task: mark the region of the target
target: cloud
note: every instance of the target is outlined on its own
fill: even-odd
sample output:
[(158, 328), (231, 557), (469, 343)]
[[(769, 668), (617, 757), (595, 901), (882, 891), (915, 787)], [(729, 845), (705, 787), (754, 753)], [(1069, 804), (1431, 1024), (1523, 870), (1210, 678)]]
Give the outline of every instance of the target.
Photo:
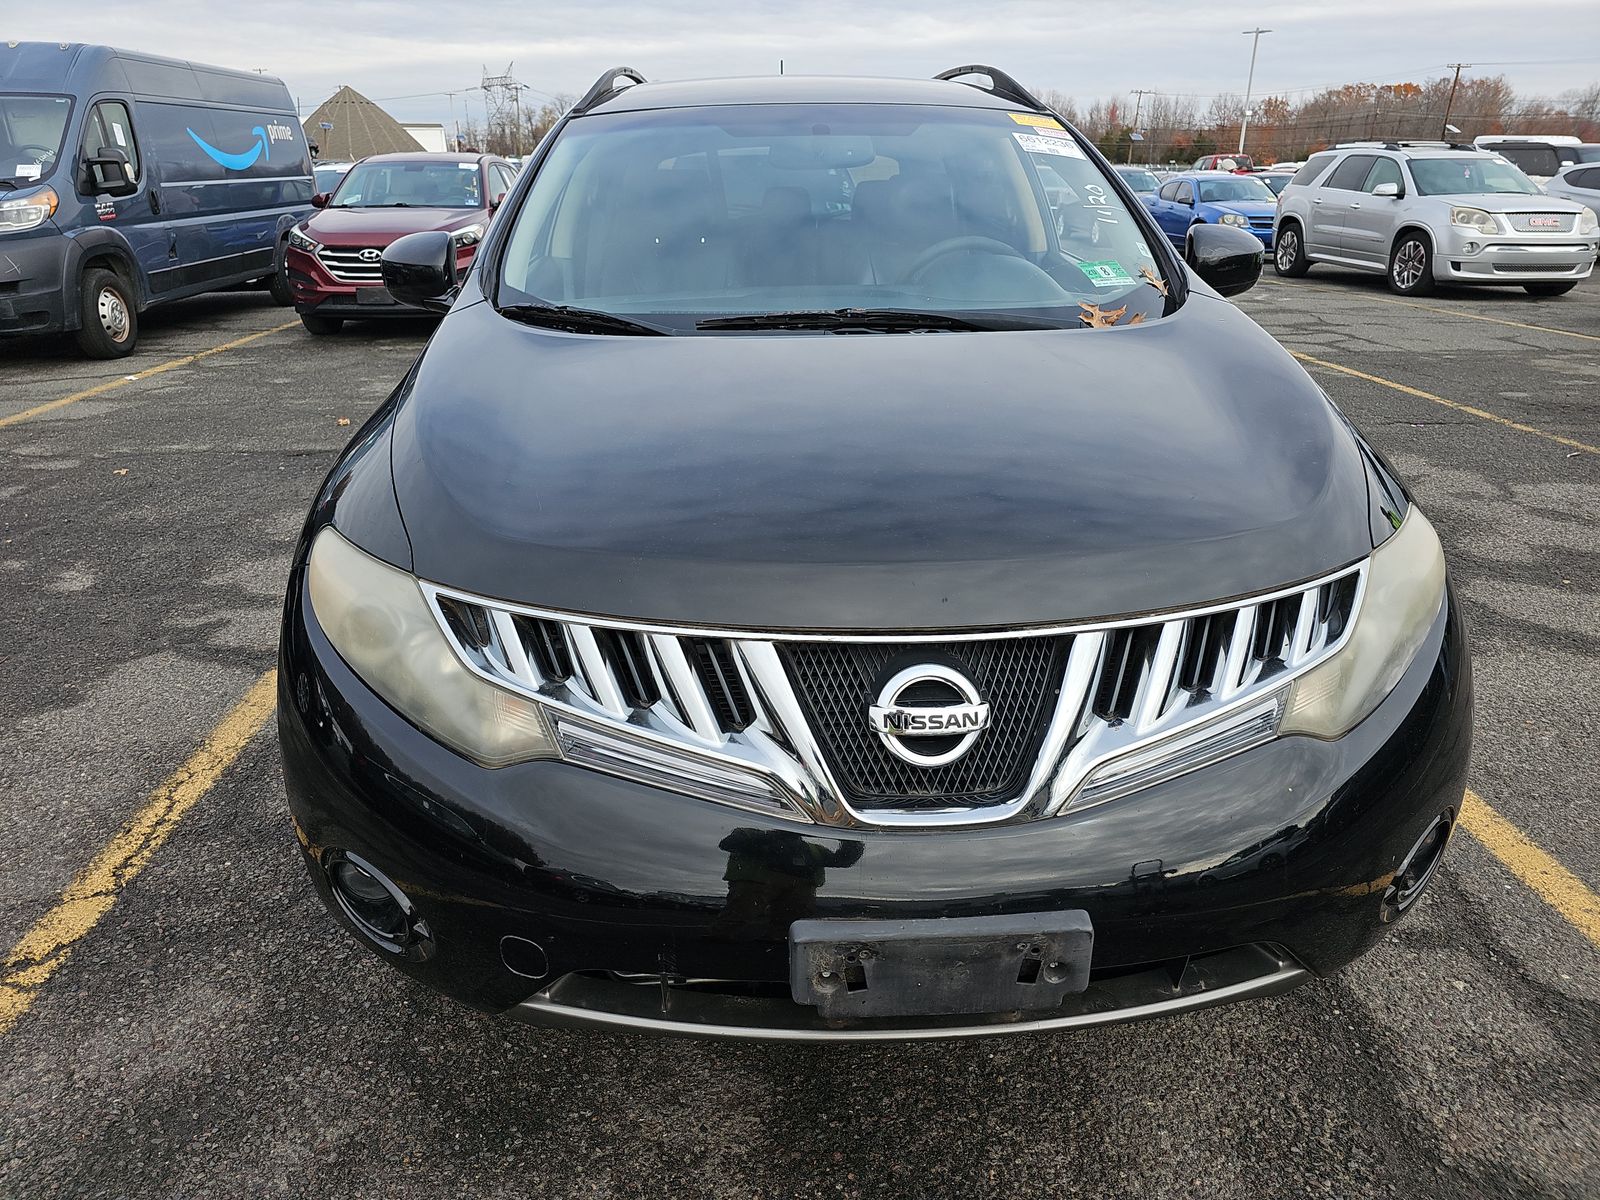
[[(687, 4), (617, 0), (530, 4), (523, 0), (488, 0), (468, 6), (405, 0), (285, 0), (249, 7), (196, 0), (123, 0), (122, 4), (50, 8), (9, 15), (8, 38), (105, 41), (135, 49), (268, 72), (284, 78), (307, 112), (346, 82), (405, 119), (444, 119), (447, 102), (443, 90), (469, 93), (486, 68), (497, 74), (510, 63), (535, 96), (581, 92), (604, 67), (627, 63), (655, 79), (774, 73), (781, 59), (790, 72), (925, 76), (958, 63), (992, 62), (1035, 88), (1052, 88), (1086, 99), (1140, 87), (1204, 95), (1243, 90), (1250, 43), (1239, 31), (1258, 20), (1275, 31), (1262, 39), (1257, 94), (1357, 81), (1392, 82), (1443, 74), (1446, 61), (1483, 61), (1481, 73), (1506, 73), (1521, 92), (1556, 93), (1600, 77), (1600, 7), (1591, 0), (1543, 0), (1539, 22), (1509, 20), (1504, 0), (1413, 0), (1400, 10), (1389, 0), (1276, 4), (1261, 13), (1213, 6), (1186, 6), (1149, 0), (1046, 6), (1037, 0), (924, 0), (915, 8), (824, 0), (803, 5), (765, 0)], [(1586, 49), (1590, 60), (1559, 63), (1548, 60)]]

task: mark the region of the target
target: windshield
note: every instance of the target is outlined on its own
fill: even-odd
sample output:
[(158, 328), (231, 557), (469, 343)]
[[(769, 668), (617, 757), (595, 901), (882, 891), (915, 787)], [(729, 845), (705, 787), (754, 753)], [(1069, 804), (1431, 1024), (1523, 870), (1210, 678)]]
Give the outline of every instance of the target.
[(347, 168), (342, 166), (316, 166), (314, 172), (316, 190), (320, 192), (332, 192), (346, 173)]
[(1417, 192), (1422, 195), (1462, 195), (1492, 193), (1539, 194), (1541, 190), (1517, 168), (1506, 162), (1485, 156), (1452, 158), (1412, 159), (1409, 164)]
[(582, 117), (565, 126), (517, 213), (504, 255), (499, 305), (556, 304), (644, 318), (671, 332), (688, 331), (705, 317), (865, 309), (962, 314), (1024, 311), (1051, 324), (1079, 327), (1087, 304), (1108, 313), (1126, 305), (1120, 319), (1161, 316), (1166, 286), (1141, 230), (1100, 171), (1053, 118), (994, 110), (901, 105), (798, 104), (674, 109)]
[(1500, 143), (1485, 147), (1492, 152), (1508, 160), (1525, 174), (1546, 177), (1552, 176), (1560, 169), (1562, 162), (1556, 149), (1546, 144), (1536, 143)]
[(53, 170), (59, 157), (71, 107), (70, 97), (52, 95), (0, 94), (0, 179), (17, 186), (24, 186), (48, 176)]
[(1280, 194), (1292, 179), (1293, 175), (1285, 173), (1273, 175), (1262, 176), (1261, 180), (1275, 195)]
[(1152, 172), (1141, 170), (1130, 170), (1122, 169), (1117, 172), (1133, 191), (1137, 193), (1155, 193), (1158, 189), (1158, 181)]
[(1275, 193), (1260, 180), (1252, 177), (1242, 176), (1223, 180), (1201, 180), (1197, 182), (1201, 203), (1225, 203), (1245, 201), (1256, 201), (1275, 202)]
[(483, 207), (478, 163), (468, 161), (380, 161), (361, 162), (350, 169), (331, 199), (330, 207), (421, 207), (474, 209)]

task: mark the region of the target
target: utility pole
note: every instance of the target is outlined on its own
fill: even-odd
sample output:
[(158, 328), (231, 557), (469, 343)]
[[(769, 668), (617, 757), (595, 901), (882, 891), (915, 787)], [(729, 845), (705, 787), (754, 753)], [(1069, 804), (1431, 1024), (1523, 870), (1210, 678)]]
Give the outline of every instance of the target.
[(1467, 63), (1455, 63), (1446, 65), (1454, 68), (1454, 77), (1447, 101), (1445, 113), (1441, 124), (1440, 139), (1446, 141), (1450, 140), (1448, 133), (1453, 102), (1459, 83), (1461, 71), (1466, 68), (1470, 68), (1473, 64)]
[(1253, 90), (1253, 77), (1260, 35), (1272, 32), (1272, 30), (1258, 27), (1249, 31), (1242, 31), (1245, 36), (1252, 36), (1252, 50), (1239, 139), (1237, 153), (1243, 155), (1246, 142), (1246, 136), (1249, 120), (1251, 95)]
[(453, 127), (454, 139), (451, 145), (451, 150), (458, 153), (461, 149), (461, 142), (460, 125), (454, 111), (454, 91), (448, 91), (447, 95), (450, 108), (450, 114)]
[[(1132, 132), (1139, 133), (1139, 120), (1142, 109), (1143, 95), (1155, 93), (1150, 89), (1136, 89), (1132, 92), (1136, 97), (1136, 109), (1132, 126)], [(1130, 137), (1126, 161), (1131, 164), (1134, 142)]]

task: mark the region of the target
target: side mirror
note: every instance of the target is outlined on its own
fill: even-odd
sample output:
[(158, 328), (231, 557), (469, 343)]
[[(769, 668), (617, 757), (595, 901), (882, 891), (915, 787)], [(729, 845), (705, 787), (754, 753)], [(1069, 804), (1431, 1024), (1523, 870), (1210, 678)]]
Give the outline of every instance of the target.
[(129, 158), (125, 150), (115, 147), (101, 147), (96, 155), (89, 157), (86, 163), (89, 175), (90, 189), (96, 195), (125, 196), (134, 193), (138, 186), (133, 174)]
[(454, 244), (449, 232), (427, 231), (407, 235), (395, 240), (383, 251), (381, 267), (384, 286), (397, 301), (424, 311), (442, 314), (448, 310), (457, 292)]
[(497, 210), (501, 205), (505, 198), (506, 193), (500, 192), (491, 197), (489, 204), (489, 210), (492, 212)]
[(1397, 182), (1384, 182), (1375, 186), (1372, 193), (1375, 197), (1400, 198), (1403, 194), (1401, 187)]
[(331, 198), (331, 193), (325, 192), (318, 192), (312, 196), (311, 201), (312, 206), (319, 209), (326, 208)]
[(1265, 253), (1260, 239), (1241, 229), (1224, 225), (1198, 224), (1189, 231), (1187, 262), (1194, 272), (1221, 295), (1226, 297), (1239, 294), (1253, 287), (1260, 279)]

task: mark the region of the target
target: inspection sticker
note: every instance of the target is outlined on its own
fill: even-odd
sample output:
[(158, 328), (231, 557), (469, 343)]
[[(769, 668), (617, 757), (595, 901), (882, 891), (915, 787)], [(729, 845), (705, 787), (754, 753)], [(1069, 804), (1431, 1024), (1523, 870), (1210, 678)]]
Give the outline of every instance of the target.
[(1042, 114), (1024, 113), (1010, 113), (1011, 120), (1021, 125), (1057, 129), (1062, 129), (1061, 125), (1054, 117)]
[(1023, 150), (1029, 153), (1040, 153), (1084, 160), (1085, 155), (1075, 142), (1069, 139), (1019, 132), (1012, 134)]
[(1118, 261), (1108, 260), (1106, 261), (1079, 263), (1079, 268), (1089, 279), (1095, 287), (1108, 287), (1131, 286), (1135, 281)]

